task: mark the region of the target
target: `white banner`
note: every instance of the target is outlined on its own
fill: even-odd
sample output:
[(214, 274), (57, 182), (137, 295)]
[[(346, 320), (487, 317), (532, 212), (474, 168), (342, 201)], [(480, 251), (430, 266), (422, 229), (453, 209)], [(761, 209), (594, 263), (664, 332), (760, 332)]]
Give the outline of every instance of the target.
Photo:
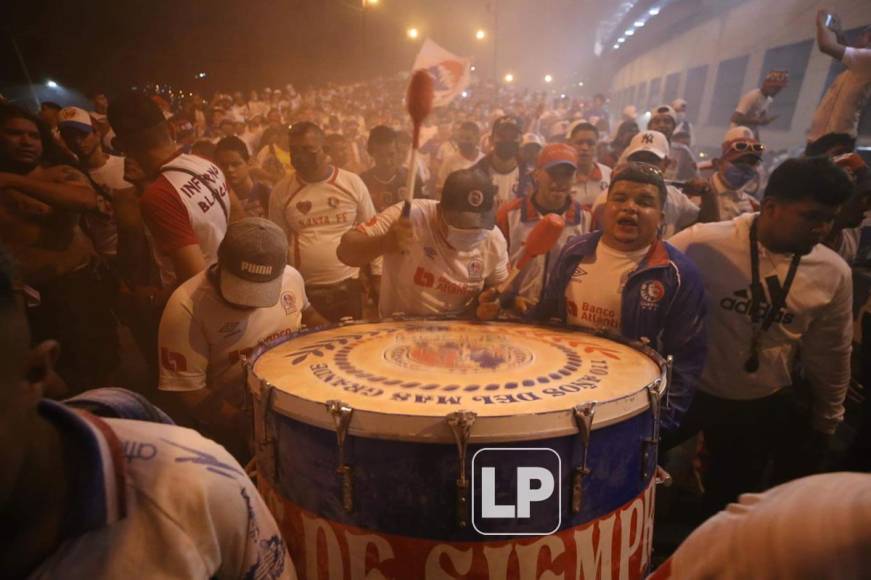
[(416, 58), (412, 71), (423, 69), (427, 70), (433, 79), (434, 93), (433, 107), (444, 106), (448, 104), (468, 86), (470, 78), (470, 60), (459, 57), (447, 51), (430, 39), (426, 39), (423, 44)]

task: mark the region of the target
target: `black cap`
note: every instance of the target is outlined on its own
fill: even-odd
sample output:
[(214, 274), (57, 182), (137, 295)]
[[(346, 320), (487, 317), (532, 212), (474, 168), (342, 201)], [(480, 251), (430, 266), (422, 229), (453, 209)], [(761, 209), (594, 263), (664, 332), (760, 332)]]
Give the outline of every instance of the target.
[(117, 136), (122, 141), (144, 130), (149, 129), (165, 122), (164, 116), (157, 104), (144, 94), (136, 92), (126, 92), (110, 102), (107, 114), (109, 122)]
[(494, 133), (501, 129), (506, 128), (514, 129), (518, 132), (522, 134), (522, 123), (518, 117), (511, 115), (503, 115), (494, 121), (492, 129), (492, 133)]
[(495, 199), (497, 188), (492, 182), (487, 174), (477, 169), (471, 168), (453, 172), (447, 177), (442, 193), (440, 204), (444, 217), (448, 224), (459, 228), (470, 229), (491, 229), (495, 223), (496, 204)]

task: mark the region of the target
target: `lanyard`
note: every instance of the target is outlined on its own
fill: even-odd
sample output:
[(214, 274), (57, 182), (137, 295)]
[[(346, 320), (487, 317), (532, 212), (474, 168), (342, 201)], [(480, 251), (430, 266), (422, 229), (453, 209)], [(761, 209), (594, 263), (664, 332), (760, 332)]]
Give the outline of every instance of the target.
[(765, 298), (764, 291), (760, 281), (760, 274), (757, 225), (758, 218), (754, 218), (750, 230), (751, 284), (751, 302), (750, 307), (751, 321), (753, 329), (750, 354), (745, 364), (745, 370), (749, 373), (757, 372), (759, 365), (758, 349), (762, 333), (767, 331), (772, 325), (777, 314), (784, 306), (796, 274), (801, 257), (798, 253), (793, 254), (785, 281), (780, 291), (775, 293), (772, 288), (771, 304), (761, 324), (759, 309)]

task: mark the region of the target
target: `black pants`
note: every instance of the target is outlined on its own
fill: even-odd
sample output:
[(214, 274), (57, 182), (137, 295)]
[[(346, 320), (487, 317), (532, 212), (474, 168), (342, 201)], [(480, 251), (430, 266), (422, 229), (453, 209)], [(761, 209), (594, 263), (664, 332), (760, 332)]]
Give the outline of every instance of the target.
[(359, 279), (350, 278), (335, 284), (322, 286), (318, 285), (306, 285), (306, 291), (307, 297), (314, 308), (325, 318), (334, 323), (339, 322), (342, 318), (361, 319), (363, 310), (363, 287)]
[(698, 391), (677, 432), (662, 434), (662, 446), (665, 451), (680, 443), (700, 431), (704, 433), (705, 447), (709, 453), (710, 465), (703, 481), (706, 489), (705, 510), (710, 514), (722, 509), (728, 503), (736, 500), (741, 493), (763, 490), (766, 470), (780, 445), (785, 444), (783, 434), (793, 431), (796, 419), (790, 395), (783, 390), (770, 396), (752, 400), (732, 400), (720, 398)]
[(34, 344), (51, 338), (60, 342), (61, 351), (56, 370), (69, 387), (69, 396), (91, 388), (108, 386), (111, 374), (119, 363), (119, 346), (117, 330), (117, 322), (114, 311), (118, 286), (108, 267), (96, 260), (87, 266), (35, 287), (40, 292), (40, 306), (28, 309), (28, 317)]

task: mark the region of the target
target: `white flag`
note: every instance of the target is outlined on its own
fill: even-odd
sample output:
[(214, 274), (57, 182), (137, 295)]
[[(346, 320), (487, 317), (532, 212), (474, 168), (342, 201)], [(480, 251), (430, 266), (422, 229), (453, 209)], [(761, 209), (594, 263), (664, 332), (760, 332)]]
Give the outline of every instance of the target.
[(470, 60), (456, 56), (441, 47), (430, 39), (426, 39), (423, 44), (416, 58), (412, 72), (422, 69), (427, 70), (433, 79), (434, 93), (433, 107), (444, 106), (448, 104), (467, 87), (470, 79)]

